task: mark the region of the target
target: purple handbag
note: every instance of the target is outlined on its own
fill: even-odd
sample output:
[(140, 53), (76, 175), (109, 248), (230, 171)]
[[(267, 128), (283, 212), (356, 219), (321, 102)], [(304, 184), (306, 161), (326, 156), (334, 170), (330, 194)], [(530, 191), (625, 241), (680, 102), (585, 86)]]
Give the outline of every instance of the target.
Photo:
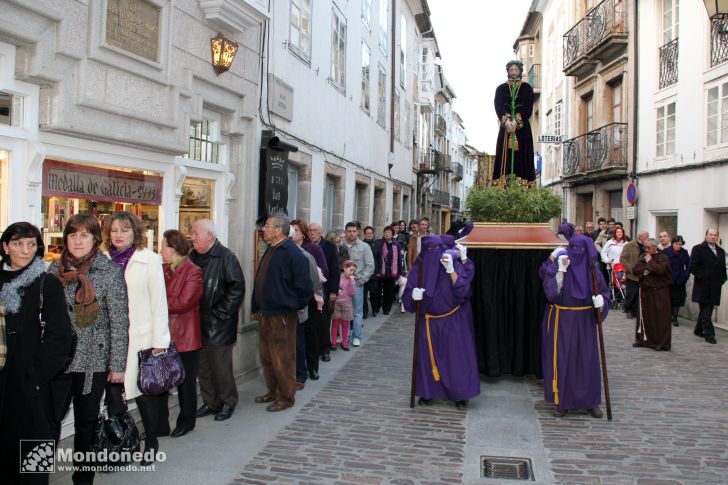
[(182, 361), (177, 351), (175, 344), (170, 340), (169, 348), (166, 351), (156, 355), (152, 355), (152, 348), (138, 351), (139, 365), (139, 369), (137, 383), (139, 389), (145, 395), (157, 395), (162, 394), (179, 385), (185, 380), (185, 373)]

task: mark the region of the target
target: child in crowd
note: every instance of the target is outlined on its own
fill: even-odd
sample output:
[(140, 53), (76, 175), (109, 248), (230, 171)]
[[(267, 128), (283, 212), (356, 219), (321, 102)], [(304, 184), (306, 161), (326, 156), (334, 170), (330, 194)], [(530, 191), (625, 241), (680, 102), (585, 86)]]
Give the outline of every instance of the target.
[(355, 262), (351, 260), (347, 260), (342, 263), (342, 273), (339, 286), (339, 292), (335, 302), (334, 310), (332, 315), (331, 338), (331, 351), (337, 350), (337, 340), (339, 327), (341, 327), (342, 337), (342, 348), (345, 352), (349, 350), (348, 343), (349, 321), (353, 319), (353, 310), (352, 299), (356, 291), (354, 276), (357, 266)]

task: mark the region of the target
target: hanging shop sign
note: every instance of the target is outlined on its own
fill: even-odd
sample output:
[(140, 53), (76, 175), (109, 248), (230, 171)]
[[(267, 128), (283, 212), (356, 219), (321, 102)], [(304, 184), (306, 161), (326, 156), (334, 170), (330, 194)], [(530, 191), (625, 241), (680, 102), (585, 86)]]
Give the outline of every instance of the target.
[(42, 192), (43, 196), (55, 196), (113, 202), (121, 202), (146, 205), (161, 205), (163, 177), (73, 164), (50, 160), (45, 160), (43, 168), (43, 183)]
[(261, 149), (260, 189), (259, 196), (259, 216), (265, 218), (274, 213), (279, 212), (287, 213), (288, 199), (288, 151), (280, 151), (269, 148)]

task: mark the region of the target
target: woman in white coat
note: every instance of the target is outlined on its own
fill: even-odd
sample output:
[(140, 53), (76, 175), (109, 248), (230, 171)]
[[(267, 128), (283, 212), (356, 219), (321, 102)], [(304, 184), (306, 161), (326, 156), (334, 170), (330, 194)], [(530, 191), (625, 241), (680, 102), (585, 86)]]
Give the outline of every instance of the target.
[(626, 244), (624, 230), (620, 227), (615, 227), (613, 238), (612, 238), (607, 241), (601, 251), (601, 257), (603, 262), (612, 266), (618, 263), (623, 249)]
[[(168, 409), (168, 393), (156, 396), (143, 395), (137, 385), (139, 366), (138, 351), (153, 348), (153, 352), (163, 352), (169, 347), (170, 339), (165, 282), (161, 256), (146, 248), (146, 237), (142, 221), (135, 215), (126, 211), (113, 213), (104, 228), (104, 234), (111, 259), (123, 269), (128, 293), (129, 319), (129, 343), (124, 385), (127, 399), (136, 399), (146, 436), (143, 466), (149, 464), (148, 459), (155, 456), (159, 448), (158, 436), (169, 436), (170, 431)], [(153, 449), (153, 453), (145, 452)]]

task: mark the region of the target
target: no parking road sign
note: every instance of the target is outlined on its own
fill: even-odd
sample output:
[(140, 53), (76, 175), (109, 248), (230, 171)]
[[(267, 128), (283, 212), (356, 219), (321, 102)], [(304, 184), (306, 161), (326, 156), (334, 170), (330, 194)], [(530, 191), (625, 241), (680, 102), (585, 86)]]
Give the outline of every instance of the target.
[(627, 188), (626, 195), (627, 201), (630, 205), (634, 204), (637, 198), (637, 191), (636, 186), (632, 183), (630, 183)]

